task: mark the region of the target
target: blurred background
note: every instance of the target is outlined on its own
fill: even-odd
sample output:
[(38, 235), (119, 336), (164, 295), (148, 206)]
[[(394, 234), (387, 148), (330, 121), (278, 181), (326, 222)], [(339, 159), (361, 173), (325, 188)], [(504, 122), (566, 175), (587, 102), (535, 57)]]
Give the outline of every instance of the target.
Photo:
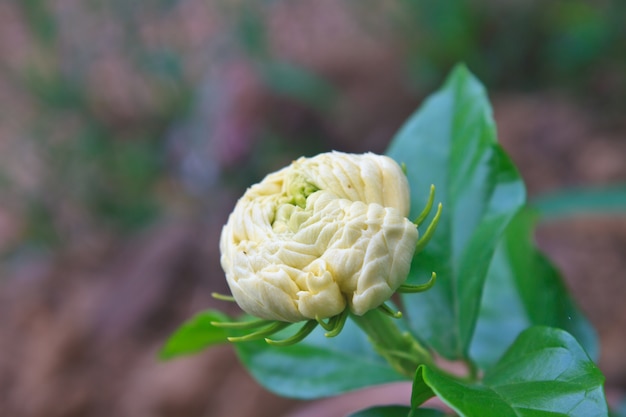
[(626, 212), (619, 211), (626, 178), (626, 2), (620, 0), (463, 0), (394, 2), (366, 0), (144, 0), (4, 0), (0, 2), (0, 415), (17, 417), (130, 416), (180, 417), (288, 415), (308, 405), (275, 397), (257, 386), (240, 366), (228, 345), (174, 362), (158, 363), (155, 355), (168, 335), (193, 313), (212, 307), (232, 312), (233, 307), (210, 298), (211, 291), (227, 292), (217, 250), (220, 228), (244, 188), (297, 157), (334, 149), (348, 152), (383, 151), (400, 125), (441, 82), (454, 64), (462, 60), (489, 88), (501, 141), (523, 173), (532, 199), (583, 186), (610, 191), (589, 197), (619, 202), (612, 214), (564, 216), (562, 210), (541, 224), (537, 241), (562, 270), (569, 287), (597, 329), (602, 343), (601, 363), (611, 400), (619, 401), (626, 388)]

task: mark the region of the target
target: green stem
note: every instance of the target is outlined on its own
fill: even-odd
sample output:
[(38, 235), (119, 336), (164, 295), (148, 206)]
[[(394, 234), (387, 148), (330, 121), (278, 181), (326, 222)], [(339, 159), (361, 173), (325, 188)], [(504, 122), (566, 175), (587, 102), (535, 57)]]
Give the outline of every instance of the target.
[(478, 368), (474, 362), (469, 359), (466, 362), (467, 367), (468, 371), (468, 375), (466, 379), (472, 382), (476, 382), (479, 378), (479, 372)]
[(431, 365), (435, 364), (430, 354), (410, 333), (401, 331), (396, 324), (393, 319), (378, 309), (373, 309), (362, 316), (358, 316), (351, 314), (353, 320), (368, 336), (371, 342), (379, 354), (384, 357), (391, 366), (400, 373), (412, 378), (418, 366), (424, 364)]

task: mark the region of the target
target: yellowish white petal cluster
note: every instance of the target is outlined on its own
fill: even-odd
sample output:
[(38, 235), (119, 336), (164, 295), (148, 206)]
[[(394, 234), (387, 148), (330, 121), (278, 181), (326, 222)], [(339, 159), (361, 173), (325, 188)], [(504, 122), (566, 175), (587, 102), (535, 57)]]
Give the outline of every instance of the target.
[(222, 231), (220, 243), (221, 263), (234, 298), (244, 311), (260, 318), (290, 322), (335, 316), (348, 307), (354, 314), (361, 315), (385, 302), (406, 279), (418, 238), (417, 226), (407, 219), (410, 203), (408, 182), (399, 165), (389, 157), (369, 153), (360, 155), (333, 152), (296, 160), (289, 166), (269, 175), (259, 183), (250, 187), (237, 203)]

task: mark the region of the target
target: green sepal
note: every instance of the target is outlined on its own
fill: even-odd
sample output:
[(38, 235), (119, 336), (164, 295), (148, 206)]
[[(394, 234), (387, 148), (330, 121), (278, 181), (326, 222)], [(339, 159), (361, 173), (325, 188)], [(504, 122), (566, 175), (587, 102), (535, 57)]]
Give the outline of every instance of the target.
[(303, 340), (316, 328), (319, 323), (315, 320), (308, 320), (298, 331), (297, 333), (292, 336), (285, 339), (276, 340), (265, 338), (266, 343), (275, 346), (289, 346), (297, 343)]
[(437, 276), (435, 272), (432, 272), (429, 281), (424, 284), (415, 285), (409, 284), (402, 284), (397, 290), (397, 292), (402, 293), (416, 293), (423, 292), (433, 287), (436, 281)]

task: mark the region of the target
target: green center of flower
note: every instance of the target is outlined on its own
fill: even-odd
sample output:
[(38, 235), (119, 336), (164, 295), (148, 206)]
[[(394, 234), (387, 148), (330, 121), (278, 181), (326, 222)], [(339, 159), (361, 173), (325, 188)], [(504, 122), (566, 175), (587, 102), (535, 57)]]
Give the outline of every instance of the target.
[(286, 186), (286, 194), (283, 203), (294, 205), (301, 208), (306, 208), (306, 201), (307, 197), (320, 189), (304, 177), (300, 175), (297, 175), (288, 179)]
[(287, 232), (296, 233), (300, 228), (301, 224), (310, 217), (311, 213), (305, 211), (306, 207), (307, 198), (320, 189), (300, 174), (286, 180), (284, 187), (285, 192), (278, 202), (272, 226), (274, 232), (278, 233)]

